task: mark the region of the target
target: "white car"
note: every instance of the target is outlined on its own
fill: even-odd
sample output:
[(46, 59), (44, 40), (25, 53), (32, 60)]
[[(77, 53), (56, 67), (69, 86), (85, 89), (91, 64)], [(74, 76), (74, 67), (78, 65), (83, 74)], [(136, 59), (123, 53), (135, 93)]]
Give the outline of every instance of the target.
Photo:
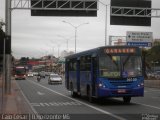
[(30, 72), (26, 75), (29, 77), (33, 77), (34, 75), (34, 74)]
[(50, 74), (48, 80), (48, 84), (57, 83), (62, 84), (62, 78), (57, 74)]

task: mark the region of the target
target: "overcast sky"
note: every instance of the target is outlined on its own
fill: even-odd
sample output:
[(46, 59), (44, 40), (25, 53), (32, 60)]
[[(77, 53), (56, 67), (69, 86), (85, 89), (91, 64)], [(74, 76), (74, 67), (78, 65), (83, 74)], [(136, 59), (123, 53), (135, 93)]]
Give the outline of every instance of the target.
[[(105, 6), (101, 4), (99, 4), (98, 16), (96, 17), (34, 17), (30, 16), (30, 10), (13, 10), (12, 13), (12, 47), (13, 55), (17, 58), (23, 57), (24, 56), (35, 57), (39, 57), (43, 55), (49, 54), (53, 54), (57, 56), (58, 56), (58, 45), (59, 47), (59, 51), (67, 50), (67, 44), (66, 39), (69, 39), (68, 46), (68, 50), (70, 51), (74, 51), (75, 47), (74, 32), (75, 29), (70, 25), (61, 21), (66, 21), (73, 24), (73, 25), (77, 26), (83, 23), (89, 22), (90, 23), (79, 27), (77, 33), (77, 52), (105, 45)], [(108, 9), (108, 20), (107, 18), (108, 24), (108, 29), (107, 27), (108, 33), (107, 33), (109, 37), (109, 35), (116, 36), (124, 36), (126, 35), (126, 31), (138, 31), (153, 32), (153, 38), (160, 38), (160, 18), (152, 18), (152, 23), (151, 27), (145, 27), (117, 26), (109, 25), (109, 19), (110, 21), (109, 14), (109, 7)], [(5, 0), (0, 0), (0, 17), (1, 19), (2, 17), (5, 22)], [(160, 0), (152, 0), (152, 8), (160, 8)], [(106, 4), (110, 4), (109, 1), (111, 0), (101, 0), (102, 2)]]

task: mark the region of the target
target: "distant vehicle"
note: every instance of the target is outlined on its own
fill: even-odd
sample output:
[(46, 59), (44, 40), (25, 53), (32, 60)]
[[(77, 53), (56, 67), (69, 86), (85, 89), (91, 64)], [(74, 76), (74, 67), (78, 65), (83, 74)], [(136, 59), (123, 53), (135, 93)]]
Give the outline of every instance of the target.
[(65, 64), (65, 84), (67, 89), (71, 91), (71, 96), (74, 97), (79, 95), (83, 96), (87, 96), (89, 101), (92, 102), (93, 98), (118, 97), (122, 97), (125, 104), (126, 103), (130, 103), (131, 99), (131, 97), (143, 96), (144, 94), (144, 78), (142, 74), (142, 52), (140, 48), (132, 46), (103, 46), (105, 47), (100, 47), (82, 52), (71, 55), (66, 57)]
[(160, 79), (160, 71), (156, 71), (154, 72), (148, 72), (147, 75), (148, 79), (154, 79), (152, 80), (156, 79)]
[(42, 77), (38, 75), (37, 77), (37, 81), (40, 82), (41, 78)]
[(15, 80), (22, 79), (24, 79), (25, 81), (26, 77), (26, 70), (25, 66), (16, 66), (14, 70), (15, 78)]
[(45, 72), (43, 71), (39, 73), (41, 77), (41, 78), (45, 78)]
[(156, 71), (155, 74), (155, 78), (160, 80), (160, 71)]
[(34, 76), (38, 76), (38, 72), (33, 72), (33, 74)]
[(57, 74), (50, 74), (48, 80), (48, 84), (57, 83), (63, 84), (62, 83), (62, 78)]
[(26, 75), (29, 77), (33, 77), (35, 75), (31, 72), (30, 72)]
[(51, 73), (52, 72), (45, 72), (45, 76), (49, 76)]

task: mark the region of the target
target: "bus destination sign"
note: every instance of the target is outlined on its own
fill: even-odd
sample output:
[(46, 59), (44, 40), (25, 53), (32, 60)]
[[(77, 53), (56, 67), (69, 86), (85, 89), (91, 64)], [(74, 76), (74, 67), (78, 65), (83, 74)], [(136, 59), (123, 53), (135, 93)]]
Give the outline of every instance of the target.
[(121, 53), (119, 54), (124, 53), (122, 54), (127, 53), (129, 54), (130, 53), (135, 53), (136, 52), (135, 48), (108, 48), (104, 49), (104, 52), (108, 54), (117, 54)]

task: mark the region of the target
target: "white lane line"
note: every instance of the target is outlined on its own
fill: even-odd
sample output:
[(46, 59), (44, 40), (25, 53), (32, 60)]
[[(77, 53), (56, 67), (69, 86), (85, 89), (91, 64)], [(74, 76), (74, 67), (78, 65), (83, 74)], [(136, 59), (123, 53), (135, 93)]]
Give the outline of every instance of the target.
[(40, 104), (38, 103), (29, 103), (33, 106), (40, 106)]
[(145, 90), (143, 91), (146, 93), (149, 91)]
[(159, 98), (160, 98), (160, 95), (159, 97), (157, 96), (155, 97), (150, 97), (154, 99), (155, 99), (160, 100)]
[(39, 91), (37, 91), (37, 94), (41, 96), (44, 95), (46, 94)]
[(148, 92), (160, 92), (160, 90), (153, 89), (149, 89), (149, 90), (146, 91)]
[(78, 102), (84, 105), (96, 110), (100, 112), (111, 116), (119, 120), (126, 120), (126, 119), (119, 116), (113, 114), (107, 111), (101, 109), (88, 104), (78, 100), (72, 98), (62, 94), (55, 91), (40, 84), (38, 84), (32, 81), (28, 81), (31, 82), (36, 85), (44, 88), (50, 91), (62, 96), (72, 100), (76, 102)]
[(141, 103), (133, 102), (133, 103), (141, 105), (152, 108), (157, 109), (159, 109), (160, 111), (160, 107), (158, 107), (154, 106)]
[(31, 103), (32, 106), (39, 107), (44, 107), (57, 106), (57, 107), (62, 106), (78, 106), (83, 105), (78, 102), (50, 102), (48, 103)]
[[(15, 82), (18, 88), (23, 96), (27, 103), (30, 107), (33, 112), (33, 113), (38, 115), (38, 113), (31, 104), (27, 98), (24, 94), (17, 82)], [(42, 119), (37, 119), (40, 120)]]

